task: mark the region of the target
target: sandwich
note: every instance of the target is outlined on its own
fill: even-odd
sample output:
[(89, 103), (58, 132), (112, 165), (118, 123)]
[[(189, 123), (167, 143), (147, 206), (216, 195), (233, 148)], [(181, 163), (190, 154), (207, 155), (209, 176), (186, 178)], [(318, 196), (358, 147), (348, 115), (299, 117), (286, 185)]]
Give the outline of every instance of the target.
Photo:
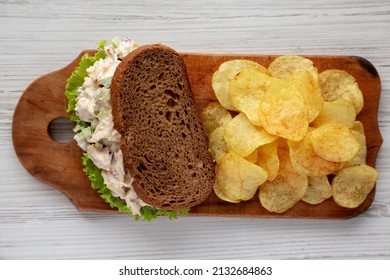
[(132, 40), (116, 37), (111, 42), (102, 41), (98, 42), (98, 50), (93, 56), (86, 54), (81, 58), (80, 63), (67, 81), (65, 94), (68, 99), (68, 111), (71, 120), (75, 122), (74, 137), (78, 145), (83, 151), (82, 161), (85, 173), (91, 181), (91, 185), (110, 206), (140, 219), (149, 221), (158, 216), (167, 216), (171, 219), (188, 213), (191, 208), (205, 201), (212, 191), (214, 183), (214, 164), (200, 118), (196, 109), (184, 62), (172, 48), (158, 44), (139, 46)]

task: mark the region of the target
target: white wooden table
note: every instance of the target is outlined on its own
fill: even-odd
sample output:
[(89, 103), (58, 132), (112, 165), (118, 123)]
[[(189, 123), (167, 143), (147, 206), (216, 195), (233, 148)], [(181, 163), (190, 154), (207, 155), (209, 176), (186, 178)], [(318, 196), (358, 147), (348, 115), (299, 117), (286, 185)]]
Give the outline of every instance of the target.
[[(180, 1), (125, 1), (121, 0), (99, 1), (31, 1), (0, 1), (0, 259), (238, 259), (390, 259), (390, 167), (388, 138), (390, 131), (390, 1), (337, 1), (333, 0), (311, 1), (252, 1), (248, 0), (210, 1), (202, 0)], [(162, 218), (149, 223), (135, 221), (125, 215), (86, 213), (78, 211), (64, 195), (33, 178), (19, 163), (12, 146), (11, 129), (13, 110), (24, 89), (37, 77), (65, 66), (83, 49), (93, 48), (98, 40), (112, 38), (117, 35), (131, 37), (141, 44), (161, 42), (183, 52), (282, 54), (321, 54), (358, 55), (366, 58), (374, 64), (380, 74), (382, 87), (379, 115), (379, 122), (384, 140), (377, 162), (380, 177), (378, 181), (375, 201), (368, 211), (353, 219), (340, 221), (328, 220), (264, 219), (201, 217), (184, 217), (172, 222)]]

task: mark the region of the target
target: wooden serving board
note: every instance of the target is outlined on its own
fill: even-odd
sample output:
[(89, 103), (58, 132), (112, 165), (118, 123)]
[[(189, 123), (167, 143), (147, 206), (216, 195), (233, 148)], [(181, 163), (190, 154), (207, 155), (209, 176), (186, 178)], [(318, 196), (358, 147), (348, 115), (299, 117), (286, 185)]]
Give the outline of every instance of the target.
[[(67, 66), (57, 71), (44, 75), (36, 80), (25, 90), (18, 103), (14, 113), (12, 133), (14, 147), (17, 155), (22, 164), (34, 177), (64, 193), (74, 204), (79, 209), (83, 211), (117, 212), (110, 208), (97, 192), (90, 187), (90, 183), (83, 172), (81, 160), (82, 152), (73, 139), (70, 143), (59, 143), (53, 140), (48, 131), (49, 124), (56, 118), (66, 117), (67, 100), (64, 94), (64, 88), (67, 79), (78, 64), (81, 57), (85, 52), (94, 53), (94, 51), (84, 51), (72, 62)], [(305, 56), (313, 61), (319, 72), (332, 68), (345, 70), (355, 77), (363, 93), (365, 101), (365, 106), (357, 118), (363, 123), (367, 139), (367, 145), (368, 151), (367, 164), (374, 167), (378, 151), (383, 141), (379, 130), (377, 116), (379, 99), (381, 90), (380, 79), (377, 72), (371, 63), (363, 58), (354, 56)], [(314, 218), (333, 219), (343, 219), (355, 216), (365, 211), (374, 200), (375, 192), (375, 187), (362, 205), (355, 209), (346, 209), (335, 204), (332, 198), (318, 205), (313, 206), (302, 202), (297, 203), (293, 208), (281, 214), (270, 213), (260, 205), (257, 194), (251, 201), (234, 204), (222, 201), (213, 194), (202, 204), (191, 209), (190, 215), (218, 216), (257, 217)], [(276, 56), (272, 55), (226, 55), (183, 53), (181, 55), (185, 62), (196, 103), (199, 112), (210, 102), (216, 100), (211, 85), (211, 78), (213, 74), (224, 61), (240, 58), (253, 60), (267, 67)]]

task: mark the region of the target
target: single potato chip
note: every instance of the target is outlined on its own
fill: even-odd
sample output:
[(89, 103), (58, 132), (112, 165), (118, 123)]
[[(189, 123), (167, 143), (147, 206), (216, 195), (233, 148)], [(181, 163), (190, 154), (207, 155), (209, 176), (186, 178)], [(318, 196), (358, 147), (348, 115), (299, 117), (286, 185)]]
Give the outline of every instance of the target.
[(345, 163), (343, 167), (344, 168), (356, 165), (365, 164), (366, 164), (367, 151), (366, 142), (366, 138), (364, 134), (354, 131), (351, 132), (359, 144), (359, 149), (356, 155), (351, 159), (346, 162)]
[(209, 150), (214, 160), (218, 163), (223, 155), (228, 152), (226, 145), (226, 143), (224, 137), (225, 130), (225, 126), (221, 126), (214, 130), (211, 134), (209, 138)]
[(332, 101), (340, 99), (346, 100), (354, 106), (356, 114), (358, 114), (362, 110), (364, 103), (363, 95), (354, 77), (347, 72), (342, 70), (331, 69), (320, 73), (319, 76), (319, 82), (323, 97), (325, 101)]
[(292, 207), (303, 197), (299, 195), (299, 191), (294, 186), (289, 183), (287, 178), (278, 175), (272, 182), (268, 181), (262, 185), (259, 190), (259, 197), (261, 205), (266, 209), (271, 212), (282, 213), (286, 211)]
[(352, 130), (362, 134), (364, 135), (365, 133), (363, 124), (359, 121), (355, 121), (353, 124), (352, 128), (351, 128)]
[(285, 80), (281, 80), (272, 84), (264, 94), (261, 100), (260, 113), (261, 122), (266, 131), (270, 133), (290, 140), (299, 141), (306, 135), (308, 128), (308, 111), (302, 96), (293, 84)]
[(308, 177), (298, 173), (296, 173), (290, 162), (288, 151), (279, 150), (280, 166), (280, 172), (272, 182), (266, 182), (260, 186), (259, 193), (259, 198), (262, 206), (270, 212), (283, 213), (292, 207), (299, 201), (300, 201), (306, 192), (308, 185)]
[(290, 156), (292, 164), (297, 172), (310, 176), (323, 176), (331, 174), (337, 171), (343, 167), (343, 163), (339, 162), (335, 162), (329, 161), (318, 155), (314, 150), (310, 135), (313, 129), (311, 129), (302, 141), (288, 141), (288, 145), (290, 149)]
[(378, 176), (378, 172), (373, 168), (367, 165), (357, 165), (352, 167), (344, 168), (339, 171), (332, 181), (333, 197), (335, 202), (339, 205), (343, 207), (350, 208), (355, 208), (362, 204), (368, 195), (374, 187)]
[(218, 103), (216, 102), (212, 102), (201, 112), (200, 116), (205, 132), (208, 137), (210, 137), (211, 133), (217, 128), (228, 123), (232, 120), (232, 117), (229, 111), (227, 110)]
[(308, 187), (305, 194), (302, 198), (302, 201), (313, 205), (321, 203), (332, 196), (332, 189), (328, 179), (327, 176), (309, 176), (308, 179)]
[(268, 71), (275, 77), (284, 79), (289, 77), (293, 74), (299, 72), (306, 71), (312, 74), (315, 79), (318, 80), (318, 69), (314, 66), (312, 61), (308, 59), (301, 56), (291, 55), (278, 56), (269, 66)]
[(268, 174), (268, 181), (273, 181), (276, 177), (278, 173), (279, 169), (279, 159), (277, 149), (278, 151), (278, 141), (274, 141), (274, 142), (260, 146), (256, 151), (257, 151), (257, 165), (261, 166)]
[(230, 98), (233, 105), (239, 111), (244, 113), (253, 124), (257, 125), (261, 125), (261, 122), (259, 113), (261, 97), (275, 79), (262, 71), (252, 68), (245, 68), (231, 80), (230, 85)]
[(226, 145), (229, 151), (232, 151), (245, 158), (251, 154), (257, 148), (262, 145), (275, 141), (278, 137), (270, 134), (263, 128), (252, 124), (245, 115), (244, 113), (241, 113), (236, 116), (233, 119), (230, 123), (226, 125), (224, 137), (225, 137)]
[(315, 79), (312, 74), (307, 71), (303, 71), (294, 73), (289, 77), (288, 76), (288, 81), (294, 85), (302, 96), (307, 107), (308, 113), (308, 121), (310, 122), (314, 120), (322, 110), (324, 101), (321, 94), (321, 90), (318, 83), (318, 80)]
[(247, 161), (235, 153), (229, 152), (222, 157), (217, 167), (216, 179), (220, 188), (220, 192), (224, 194), (226, 198), (232, 201), (245, 201), (251, 199), (255, 194), (259, 186), (267, 180), (268, 174), (259, 166)]
[(252, 68), (264, 73), (268, 73), (268, 70), (259, 64), (253, 61), (249, 60), (238, 59), (234, 60), (227, 61), (221, 64), (218, 69), (214, 74), (212, 78), (212, 87), (217, 99), (221, 105), (225, 108), (229, 110), (237, 110), (231, 101), (230, 96), (230, 83), (233, 78), (241, 71), (246, 68)]
[(219, 198), (224, 201), (226, 201), (232, 203), (238, 203), (241, 201), (239, 200), (233, 200), (227, 197), (219, 185), (218, 181), (216, 179), (213, 188), (214, 192), (218, 198)]
[(333, 101), (329, 102), (324, 102), (322, 110), (317, 117), (311, 124), (313, 127), (318, 127), (327, 123), (333, 122), (337, 122), (342, 123), (351, 128), (355, 122), (356, 114), (355, 109), (351, 103), (343, 99)]
[(347, 161), (354, 157), (357, 153), (359, 149), (359, 144), (353, 135), (351, 131), (345, 124), (339, 123), (327, 123), (311, 131), (310, 136), (313, 146), (315, 152), (326, 160), (336, 162), (342, 162)]

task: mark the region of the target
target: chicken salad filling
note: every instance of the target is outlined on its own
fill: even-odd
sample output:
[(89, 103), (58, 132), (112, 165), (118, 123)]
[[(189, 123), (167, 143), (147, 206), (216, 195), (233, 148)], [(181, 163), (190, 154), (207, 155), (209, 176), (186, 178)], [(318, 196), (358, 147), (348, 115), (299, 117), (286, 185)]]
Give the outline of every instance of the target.
[(137, 44), (131, 39), (115, 37), (110, 43), (104, 45), (105, 58), (99, 58), (93, 65), (86, 69), (87, 75), (84, 79), (84, 83), (77, 90), (78, 95), (75, 100), (75, 107), (74, 111), (81, 121), (91, 123), (88, 127), (76, 126), (74, 139), (76, 140), (78, 145), (101, 171), (101, 174), (108, 189), (112, 192), (113, 196), (126, 202), (131, 211), (135, 215), (139, 215), (141, 207), (147, 205), (136, 194), (131, 185), (133, 180), (128, 172), (126, 172), (123, 163), (123, 155), (119, 144), (121, 136), (114, 126), (111, 110), (110, 97), (110, 91), (111, 81), (116, 68), (124, 57), (132, 51), (137, 48)]

